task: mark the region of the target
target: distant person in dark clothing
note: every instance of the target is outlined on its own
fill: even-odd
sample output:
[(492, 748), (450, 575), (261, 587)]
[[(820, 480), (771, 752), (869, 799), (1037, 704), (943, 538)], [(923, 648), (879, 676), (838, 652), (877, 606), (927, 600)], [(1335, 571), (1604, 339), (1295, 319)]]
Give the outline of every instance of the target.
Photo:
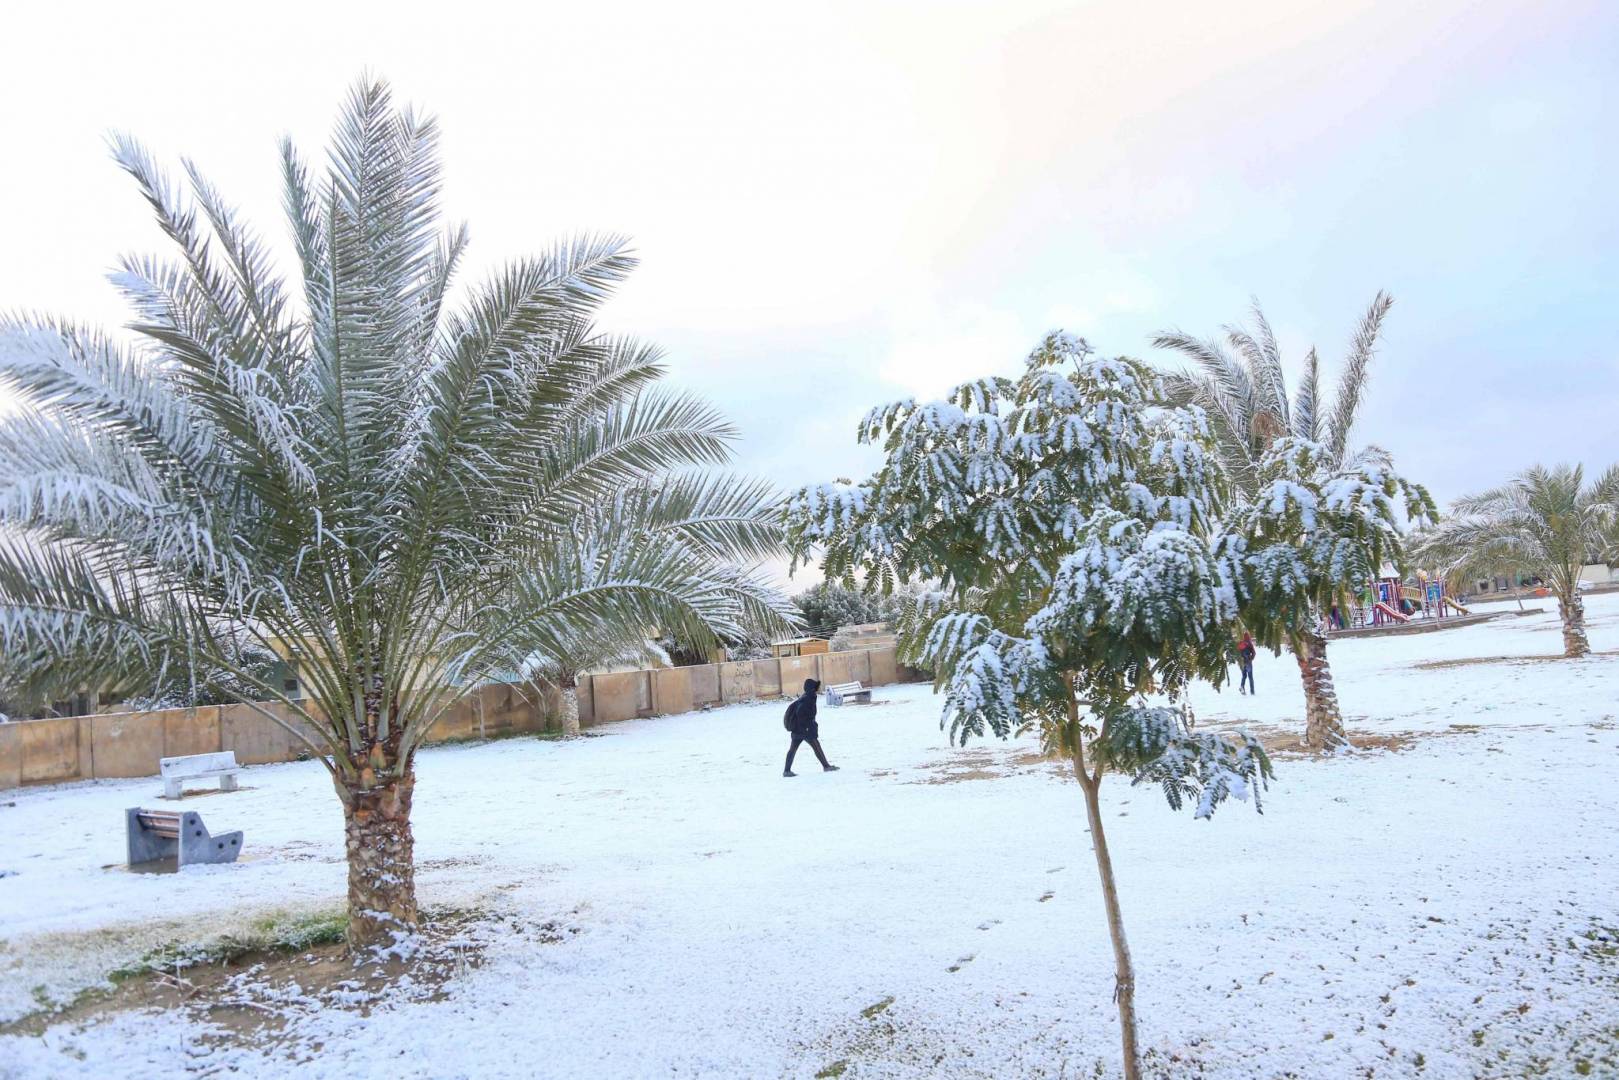
[(1250, 634), (1244, 631), (1238, 650), (1239, 664), (1241, 671), (1241, 680), (1239, 686), (1239, 693), (1254, 694), (1254, 686), (1253, 665), (1256, 654), (1256, 649)]
[(783, 777), (797, 776), (792, 770), (793, 761), (801, 743), (808, 742), (825, 771), (837, 771), (838, 767), (830, 764), (818, 740), (817, 706), (816, 698), (820, 683), (813, 679), (805, 679), (803, 694), (791, 703), (784, 719), (785, 725), (791, 734), (791, 743), (787, 753)]

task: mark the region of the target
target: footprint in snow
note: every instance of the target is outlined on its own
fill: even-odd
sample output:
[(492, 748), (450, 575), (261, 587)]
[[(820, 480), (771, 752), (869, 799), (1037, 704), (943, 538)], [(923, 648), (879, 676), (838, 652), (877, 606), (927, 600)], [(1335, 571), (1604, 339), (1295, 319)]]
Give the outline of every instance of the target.
[(970, 954), (958, 959), (955, 963), (947, 968), (947, 972), (952, 973), (958, 972), (965, 965), (971, 962), (975, 959), (975, 954)]
[(1054, 891), (1047, 890), (1039, 899), (1039, 902), (1046, 902), (1053, 898), (1055, 894)]
[(981, 931), (986, 931), (995, 926), (1000, 925), (1001, 920), (997, 919), (990, 919), (978, 924), (977, 929)]

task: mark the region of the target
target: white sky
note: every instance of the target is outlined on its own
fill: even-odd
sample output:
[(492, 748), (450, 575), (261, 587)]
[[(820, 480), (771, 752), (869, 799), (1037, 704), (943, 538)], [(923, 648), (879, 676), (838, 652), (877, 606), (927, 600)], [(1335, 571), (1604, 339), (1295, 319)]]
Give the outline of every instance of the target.
[(472, 274), (579, 229), (628, 232), (645, 262), (607, 322), (665, 345), (677, 380), (723, 405), (745, 432), (739, 463), (786, 486), (865, 471), (871, 460), (853, 446), (853, 421), (873, 404), (992, 371), (1012, 371), (1044, 331), (1062, 325), (1107, 351), (1150, 355), (1149, 333), (1172, 325), (1210, 334), (1260, 296), (1292, 355), (1317, 342), (1332, 361), (1377, 288), (1397, 297), (1361, 436), (1391, 447), (1405, 470), (1445, 500), (1539, 459), (1608, 463), (1619, 388), (1619, 212), (1615, 208), (1618, 14), (1602, 2), (1062, 3), (1016, 0), (990, 4), (464, 4), (32, 6), (8, 12), (8, 62), (0, 68), (0, 205), (5, 213), (0, 308), (50, 310), (117, 324), (124, 315), (103, 274), (118, 254), (161, 246), (136, 193), (105, 155), (104, 133), (129, 129), (171, 161), (186, 153), (270, 236), (282, 237), (275, 138), (285, 132), (317, 152), (355, 75), (372, 69), (444, 122), (451, 213), (472, 223)]

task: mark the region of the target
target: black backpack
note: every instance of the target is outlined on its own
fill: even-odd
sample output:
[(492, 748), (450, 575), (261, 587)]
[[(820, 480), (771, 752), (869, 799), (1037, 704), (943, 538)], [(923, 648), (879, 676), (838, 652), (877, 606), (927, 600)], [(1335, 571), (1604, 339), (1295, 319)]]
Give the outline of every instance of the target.
[(788, 732), (794, 731), (798, 708), (801, 699), (795, 698), (789, 704), (784, 715), (784, 727)]

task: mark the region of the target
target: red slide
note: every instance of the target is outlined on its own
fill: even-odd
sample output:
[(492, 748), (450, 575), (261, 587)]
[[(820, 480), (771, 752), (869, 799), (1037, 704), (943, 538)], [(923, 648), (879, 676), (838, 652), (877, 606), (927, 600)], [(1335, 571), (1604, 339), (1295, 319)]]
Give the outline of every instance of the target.
[(1380, 601), (1374, 604), (1375, 610), (1379, 611), (1400, 623), (1406, 623), (1410, 621), (1410, 617), (1403, 614), (1386, 602)]

